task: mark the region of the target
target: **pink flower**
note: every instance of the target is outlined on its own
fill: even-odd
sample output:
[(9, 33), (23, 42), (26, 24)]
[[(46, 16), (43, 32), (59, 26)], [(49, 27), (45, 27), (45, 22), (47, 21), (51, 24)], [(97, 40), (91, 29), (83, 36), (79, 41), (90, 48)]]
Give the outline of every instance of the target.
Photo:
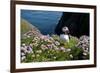
[(42, 39), (46, 39), (48, 37), (44, 35), (41, 35), (40, 38)]
[(50, 44), (49, 44), (46, 46), (50, 49), (52, 49), (54, 47)]
[(46, 46), (42, 44), (40, 47), (42, 47), (40, 48), (44, 50), (47, 49), (49, 48), (47, 47)]
[(64, 47), (60, 47), (61, 50), (65, 50), (65, 48)]
[(57, 46), (61, 44), (57, 41), (55, 41), (55, 45), (57, 45)]

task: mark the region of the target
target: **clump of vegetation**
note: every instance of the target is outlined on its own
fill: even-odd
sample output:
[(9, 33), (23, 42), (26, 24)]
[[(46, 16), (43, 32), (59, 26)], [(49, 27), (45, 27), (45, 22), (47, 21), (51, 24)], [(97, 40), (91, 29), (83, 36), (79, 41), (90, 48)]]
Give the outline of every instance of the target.
[[(63, 41), (62, 41), (58, 35), (54, 35), (50, 36), (42, 35), (39, 37), (37, 37), (33, 35), (34, 36), (24, 36), (27, 38), (22, 38), (21, 41), (21, 53), (24, 53), (22, 54), (21, 55), (21, 62), (25, 63), (32, 62), (39, 62), (54, 61), (58, 61), (73, 60), (79, 60), (84, 59), (83, 52), (82, 48), (77, 47), (78, 41), (79, 43), (79, 39), (75, 37), (71, 36), (69, 42)], [(89, 55), (88, 56), (89, 58)]]

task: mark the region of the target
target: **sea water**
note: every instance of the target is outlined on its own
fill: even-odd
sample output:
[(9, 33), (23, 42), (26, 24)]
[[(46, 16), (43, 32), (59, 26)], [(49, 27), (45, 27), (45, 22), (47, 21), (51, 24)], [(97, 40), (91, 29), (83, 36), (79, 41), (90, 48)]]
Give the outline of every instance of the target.
[(54, 34), (55, 29), (58, 23), (61, 18), (62, 14), (62, 12), (50, 11), (43, 11), (29, 10), (21, 10), (21, 18), (25, 19), (26, 20), (30, 23), (38, 28), (41, 32), (41, 33), (45, 35), (50, 34)]

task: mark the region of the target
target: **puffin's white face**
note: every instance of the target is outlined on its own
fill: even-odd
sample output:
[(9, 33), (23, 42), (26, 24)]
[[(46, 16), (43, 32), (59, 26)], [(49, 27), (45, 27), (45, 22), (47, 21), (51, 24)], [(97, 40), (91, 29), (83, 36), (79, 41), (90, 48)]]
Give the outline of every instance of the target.
[(62, 31), (65, 32), (69, 31), (68, 26), (67, 28), (66, 26), (62, 28)]

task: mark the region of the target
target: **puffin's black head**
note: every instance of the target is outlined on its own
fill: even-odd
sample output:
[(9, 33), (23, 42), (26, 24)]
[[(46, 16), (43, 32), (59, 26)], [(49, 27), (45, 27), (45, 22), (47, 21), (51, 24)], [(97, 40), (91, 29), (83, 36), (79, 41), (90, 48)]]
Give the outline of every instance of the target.
[(64, 26), (62, 29), (62, 32), (66, 33), (64, 34), (69, 34), (69, 30), (68, 27)]

